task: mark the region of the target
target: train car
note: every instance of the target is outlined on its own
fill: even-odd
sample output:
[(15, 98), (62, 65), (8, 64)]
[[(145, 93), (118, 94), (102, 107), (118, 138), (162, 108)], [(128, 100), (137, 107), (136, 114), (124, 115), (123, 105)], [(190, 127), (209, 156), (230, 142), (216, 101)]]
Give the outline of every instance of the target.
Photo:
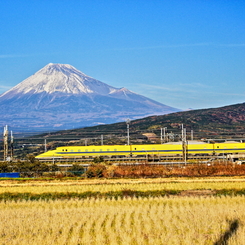
[[(111, 145), (93, 146), (95, 145), (87, 146), (67, 146), (59, 147), (54, 150), (48, 151), (35, 157), (38, 159), (63, 158), (92, 158), (97, 156), (110, 157), (133, 157), (151, 155), (167, 156), (168, 155), (182, 155), (183, 149), (182, 142), (170, 142), (172, 143), (160, 144), (132, 145)], [(223, 155), (241, 153), (245, 153), (245, 143), (236, 143), (232, 142), (218, 143), (207, 143), (195, 141), (193, 142), (189, 142), (186, 146), (186, 153), (189, 155)]]
[(199, 143), (189, 144), (187, 146), (187, 154), (194, 155), (217, 155), (215, 156), (231, 154), (245, 153), (245, 143), (243, 143), (227, 141), (228, 142), (220, 143), (205, 143), (197, 144)]
[(245, 143), (232, 142), (228, 141), (227, 142), (221, 143), (214, 143), (214, 154), (217, 155), (223, 155), (232, 154), (245, 153)]
[(130, 156), (131, 152), (131, 145), (106, 145), (98, 146), (93, 145), (89, 146), (67, 146), (59, 147), (54, 150), (48, 151), (44, 153), (37, 156), (36, 157), (37, 159), (52, 158), (63, 158), (86, 157), (107, 156)]

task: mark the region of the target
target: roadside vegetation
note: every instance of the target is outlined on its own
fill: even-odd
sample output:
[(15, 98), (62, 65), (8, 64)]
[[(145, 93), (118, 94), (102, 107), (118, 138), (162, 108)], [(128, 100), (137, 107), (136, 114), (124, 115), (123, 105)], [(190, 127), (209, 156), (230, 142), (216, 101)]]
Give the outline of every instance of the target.
[(210, 162), (205, 164), (197, 161), (187, 162), (186, 164), (174, 163), (166, 165), (162, 165), (157, 163), (133, 163), (124, 164), (108, 162), (104, 161), (103, 158), (95, 158), (94, 161), (88, 162), (84, 166), (84, 164), (64, 162), (47, 163), (39, 162), (33, 155), (29, 155), (26, 161), (0, 162), (0, 173), (20, 172), (21, 177), (42, 177), (59, 178), (70, 177), (93, 178), (147, 178), (170, 177), (194, 177), (217, 176), (245, 176), (245, 164), (237, 164), (227, 161), (222, 161), (224, 160)]

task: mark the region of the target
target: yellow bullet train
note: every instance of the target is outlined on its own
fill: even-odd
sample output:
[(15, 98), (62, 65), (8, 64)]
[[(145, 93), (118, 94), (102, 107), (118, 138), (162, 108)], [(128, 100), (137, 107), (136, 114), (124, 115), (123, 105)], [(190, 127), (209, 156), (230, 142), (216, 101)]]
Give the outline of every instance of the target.
[[(54, 150), (48, 151), (35, 157), (38, 159), (63, 158), (92, 158), (97, 156), (110, 157), (137, 157), (149, 155), (157, 155), (161, 156), (176, 155), (182, 155), (183, 149), (182, 142), (173, 142), (169, 143), (162, 144), (130, 145), (107, 145), (73, 146), (66, 146), (58, 147)], [(207, 143), (195, 141), (190, 141), (186, 146), (186, 153), (189, 155), (223, 155), (241, 153), (245, 153), (245, 143), (231, 142), (228, 141), (223, 143)]]

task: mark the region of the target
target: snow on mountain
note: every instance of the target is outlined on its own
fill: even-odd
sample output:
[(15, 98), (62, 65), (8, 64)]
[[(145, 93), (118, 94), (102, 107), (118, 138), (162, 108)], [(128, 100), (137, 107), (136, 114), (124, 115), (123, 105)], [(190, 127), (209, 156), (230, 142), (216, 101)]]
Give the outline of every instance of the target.
[(112, 92), (116, 90), (115, 88), (97, 80), (90, 77), (86, 75), (70, 65), (56, 64), (50, 63), (40, 70), (33, 75), (28, 78), (0, 96), (0, 98), (6, 96), (7, 93), (9, 97), (10, 96), (14, 96), (17, 94), (36, 94), (44, 92), (51, 94), (55, 92), (65, 93), (72, 94), (90, 94), (94, 93), (101, 94), (107, 94)]
[(88, 76), (70, 65), (58, 64), (50, 63), (34, 74), (15, 86), (11, 89), (0, 96), (0, 112), (2, 116), (0, 119), (0, 126), (9, 125), (23, 130), (26, 126), (34, 130), (37, 128), (45, 130), (70, 128), (75, 127), (91, 126), (100, 123), (110, 123), (122, 121), (126, 118), (136, 119), (152, 115), (160, 115), (179, 111), (178, 109), (167, 106), (131, 91), (125, 88), (116, 88)]
[(140, 102), (142, 103), (149, 104), (151, 106), (157, 107), (157, 106), (161, 107), (164, 105), (160, 103), (150, 99), (146, 97), (135, 93), (123, 87), (123, 88), (115, 90), (110, 93), (110, 96), (117, 98)]

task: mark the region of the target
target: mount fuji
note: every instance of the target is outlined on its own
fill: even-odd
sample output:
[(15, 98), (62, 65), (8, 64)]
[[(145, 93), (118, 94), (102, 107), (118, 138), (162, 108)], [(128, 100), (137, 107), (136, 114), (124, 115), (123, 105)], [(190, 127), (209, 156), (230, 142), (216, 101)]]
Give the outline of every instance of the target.
[(0, 126), (8, 125), (13, 129), (20, 131), (41, 131), (67, 129), (119, 122), (128, 119), (126, 118), (135, 119), (153, 115), (161, 115), (179, 111), (178, 109), (165, 105), (133, 92), (125, 88), (116, 88), (95, 79), (86, 75), (72, 66), (65, 64), (56, 64), (50, 63), (34, 74), (0, 96), (0, 111), (1, 115), (0, 122)]

